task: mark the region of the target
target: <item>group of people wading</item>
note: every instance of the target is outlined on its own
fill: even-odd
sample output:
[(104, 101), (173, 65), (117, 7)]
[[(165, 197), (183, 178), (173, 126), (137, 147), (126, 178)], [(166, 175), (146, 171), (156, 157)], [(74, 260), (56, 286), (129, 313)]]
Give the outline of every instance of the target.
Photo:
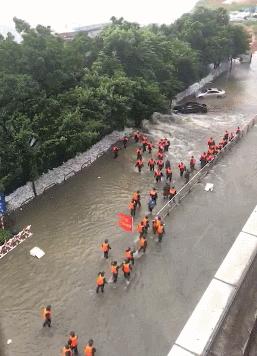
[[(136, 149), (136, 159), (135, 166), (140, 174), (142, 171), (143, 167), (147, 166), (149, 170), (152, 174), (157, 185), (165, 178), (165, 184), (163, 188), (163, 198), (171, 200), (177, 193), (175, 185), (171, 184), (173, 176), (173, 172), (169, 159), (165, 159), (165, 153), (169, 152), (170, 142), (167, 138), (162, 138), (155, 146), (145, 135), (137, 131), (133, 134), (134, 140), (138, 145)], [(119, 272), (122, 271), (125, 281), (129, 284), (131, 272), (135, 262), (135, 256), (139, 257), (140, 255), (145, 253), (147, 248), (147, 236), (150, 226), (149, 216), (145, 215), (136, 228), (139, 235), (137, 242), (137, 248), (127, 247), (124, 253), (123, 263), (119, 263), (115, 260), (111, 261), (110, 266), (111, 280), (107, 282), (104, 271), (99, 272), (96, 279), (96, 293), (104, 292), (105, 284), (110, 283), (117, 284)], [(226, 130), (223, 137), (217, 145), (211, 136), (207, 142), (208, 146), (206, 151), (202, 153), (199, 159), (201, 169), (214, 158), (228, 143), (234, 139), (236, 135), (241, 135), (240, 127), (237, 127), (235, 134)], [(62, 356), (70, 356), (78, 354), (78, 336), (71, 330), (67, 343), (62, 350)], [(196, 168), (196, 160), (194, 156), (191, 156), (188, 169), (182, 161), (177, 164), (180, 177), (185, 179), (185, 184), (189, 183), (190, 175)], [(157, 240), (160, 244), (165, 233), (164, 224), (160, 216), (156, 216), (151, 222), (153, 235), (157, 237)], [(141, 209), (141, 200), (140, 191), (138, 190), (133, 193), (128, 206), (131, 216), (135, 217), (137, 208)], [(149, 192), (148, 209), (150, 214), (157, 204), (158, 194), (154, 186)], [(43, 311), (43, 316), (44, 320), (43, 327), (51, 327), (52, 311), (50, 304)], [(94, 345), (94, 341), (90, 339), (84, 349), (84, 356), (94, 356), (96, 351)], [(104, 258), (108, 260), (111, 246), (107, 238), (100, 246)], [(111, 148), (115, 160), (118, 156), (121, 148), (116, 145)], [(126, 150), (129, 138), (126, 134), (122, 140), (123, 146)], [(146, 165), (143, 159), (144, 154), (151, 155), (148, 160)], [(153, 148), (157, 148), (156, 158), (152, 156)]]
[[(152, 174), (157, 185), (165, 178), (165, 184), (163, 188), (163, 198), (170, 200), (176, 196), (177, 192), (174, 184), (171, 184), (173, 176), (170, 160), (165, 158), (165, 154), (169, 151), (170, 141), (166, 138), (161, 138), (156, 145), (145, 135), (137, 131), (132, 135), (136, 144), (137, 144), (135, 166), (140, 174), (145, 164), (143, 158), (144, 154), (148, 155), (147, 167)], [(129, 247), (124, 251), (124, 261), (120, 264), (115, 260), (111, 262), (110, 269), (112, 276), (111, 283), (117, 283), (120, 269), (123, 273), (125, 280), (129, 283), (131, 273), (134, 263), (134, 256), (146, 252), (147, 246), (147, 236), (150, 226), (149, 216), (147, 214), (136, 227), (139, 236), (137, 242), (138, 245), (136, 249)], [(233, 140), (235, 136), (240, 134), (240, 128), (237, 126), (236, 133), (225, 131), (224, 135), (217, 145), (211, 136), (207, 142), (208, 146), (207, 151), (202, 153), (199, 159), (201, 168), (214, 159), (214, 157), (220, 150), (226, 146), (229, 141)], [(191, 156), (188, 169), (182, 160), (177, 166), (179, 172), (179, 176), (185, 179), (185, 184), (189, 183), (190, 175), (196, 168), (196, 160), (194, 156)], [(153, 233), (157, 238), (158, 242), (161, 242), (165, 231), (163, 221), (159, 215), (152, 220), (152, 229)], [(140, 191), (136, 190), (132, 195), (131, 201), (129, 202), (128, 207), (131, 216), (135, 218), (137, 208), (141, 209), (141, 198)], [(158, 195), (157, 190), (154, 186), (149, 192), (148, 209), (151, 214), (157, 203)], [(100, 291), (104, 294), (104, 289), (107, 282), (104, 271), (98, 273), (96, 281), (96, 294)], [(111, 248), (109, 241), (107, 239), (100, 245), (105, 259), (109, 259), (109, 252)], [(116, 159), (121, 148), (116, 145), (112, 146), (113, 158)], [(129, 138), (126, 134), (121, 141), (126, 150)], [(152, 154), (155, 147), (157, 151), (155, 158)]]

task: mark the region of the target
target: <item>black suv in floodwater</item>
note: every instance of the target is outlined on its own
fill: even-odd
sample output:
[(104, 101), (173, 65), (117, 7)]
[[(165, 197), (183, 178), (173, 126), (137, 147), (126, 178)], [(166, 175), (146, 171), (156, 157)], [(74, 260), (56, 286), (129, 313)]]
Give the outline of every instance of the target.
[(186, 102), (186, 103), (178, 105), (175, 105), (173, 108), (173, 112), (178, 113), (207, 113), (207, 106), (204, 104), (203, 104), (196, 102)]

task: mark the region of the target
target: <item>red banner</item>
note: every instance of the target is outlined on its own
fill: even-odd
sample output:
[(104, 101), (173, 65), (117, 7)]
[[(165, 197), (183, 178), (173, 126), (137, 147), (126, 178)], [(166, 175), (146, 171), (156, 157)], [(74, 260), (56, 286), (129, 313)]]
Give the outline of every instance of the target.
[(128, 215), (126, 215), (122, 213), (118, 213), (117, 215), (119, 218), (118, 225), (124, 230), (128, 232), (132, 232), (133, 228), (133, 217)]

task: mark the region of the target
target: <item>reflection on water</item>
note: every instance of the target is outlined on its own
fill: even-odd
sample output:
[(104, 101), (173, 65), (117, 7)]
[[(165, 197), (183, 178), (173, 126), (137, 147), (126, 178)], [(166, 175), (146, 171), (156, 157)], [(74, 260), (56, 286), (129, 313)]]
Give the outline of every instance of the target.
[[(146, 197), (150, 188), (154, 185), (152, 177), (145, 168), (140, 176), (134, 168), (135, 147), (133, 143), (115, 161), (109, 153), (100, 158), (91, 167), (64, 184), (54, 188), (38, 198), (14, 217), (20, 227), (31, 223), (34, 236), (7, 256), (1, 262), (1, 320), (6, 339), (12, 337), (13, 343), (7, 348), (7, 355), (56, 355), (67, 340), (68, 332), (73, 329), (79, 334), (81, 342), (87, 342), (89, 337), (95, 337), (100, 355), (131, 355), (131, 349), (135, 355), (160, 356), (160, 350), (167, 349), (172, 328), (171, 322), (167, 320), (167, 310), (171, 310), (175, 302), (177, 319), (183, 313), (182, 306), (186, 297), (180, 296), (179, 303), (174, 294), (174, 287), (165, 283), (166, 275), (161, 272), (168, 261), (168, 255), (164, 253), (165, 246), (157, 246), (153, 240), (149, 240), (149, 251), (156, 258), (153, 266), (147, 256), (143, 256), (137, 263), (130, 286), (128, 288), (121, 277), (116, 287), (109, 285), (105, 296), (96, 297), (94, 292), (96, 273), (101, 270), (107, 270), (107, 280), (110, 276), (108, 264), (103, 258), (99, 246), (104, 239), (108, 238), (112, 247), (111, 257), (122, 261), (124, 248), (132, 246), (136, 235), (122, 232), (117, 226), (116, 214), (121, 211), (126, 213), (129, 200), (133, 191), (139, 189), (142, 193), (143, 206), (141, 210), (141, 217), (146, 211)], [(174, 167), (180, 159), (188, 164), (191, 153), (197, 157), (206, 146), (206, 141), (210, 135), (217, 139), (222, 135), (225, 129), (231, 130), (246, 121), (257, 112), (256, 92), (257, 88), (256, 78), (253, 74), (256, 70), (257, 57), (255, 55), (252, 66), (236, 65), (231, 74), (226, 74), (211, 85), (226, 89), (227, 95), (224, 99), (204, 99), (209, 108), (208, 115), (174, 115), (174, 119), (169, 121), (161, 120), (154, 124), (148, 124), (149, 132), (155, 142), (162, 137), (168, 137), (171, 141), (171, 148), (168, 155)], [(40, 306), (51, 303), (53, 307), (53, 326), (51, 330), (42, 329), (39, 314)], [(37, 245), (47, 253), (40, 261), (29, 257), (29, 250)], [(175, 183), (181, 184), (176, 172)], [(151, 341), (153, 333), (155, 341)]]

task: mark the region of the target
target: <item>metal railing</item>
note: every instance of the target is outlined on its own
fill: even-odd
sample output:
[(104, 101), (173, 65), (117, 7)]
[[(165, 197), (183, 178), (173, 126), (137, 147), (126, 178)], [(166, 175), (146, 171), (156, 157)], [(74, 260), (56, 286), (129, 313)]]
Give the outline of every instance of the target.
[(56, 183), (52, 183), (45, 187), (43, 191), (43, 193), (47, 190), (60, 183), (56, 182)]
[(234, 145), (237, 142), (244, 136), (246, 135), (250, 128), (254, 126), (257, 121), (257, 114), (250, 122), (243, 127), (240, 134), (236, 135), (233, 140), (229, 141), (227, 145), (221, 149), (221, 151), (216, 155), (212, 161), (208, 163), (201, 169), (190, 179), (188, 183), (183, 186), (172, 199), (171, 199), (158, 211), (156, 215), (164, 219), (180, 202), (182, 200), (187, 196), (190, 192), (193, 186), (201, 181), (203, 177), (205, 177), (213, 166), (214, 166), (219, 159), (223, 157), (225, 153), (231, 149)]
[(31, 197), (30, 197), (23, 202), (22, 203), (20, 206), (21, 207), (25, 205), (30, 202), (30, 201), (34, 199), (34, 196), (33, 196)]

